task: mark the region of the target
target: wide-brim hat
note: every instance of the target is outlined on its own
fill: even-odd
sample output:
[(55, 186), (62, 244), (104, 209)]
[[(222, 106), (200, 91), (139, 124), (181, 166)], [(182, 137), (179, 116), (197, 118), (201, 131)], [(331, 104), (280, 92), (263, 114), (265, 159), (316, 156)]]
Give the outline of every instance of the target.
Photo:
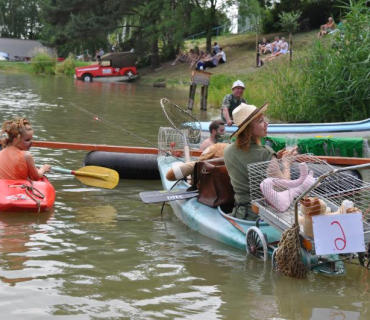
[(232, 113), (234, 122), (238, 127), (238, 129), (230, 136), (233, 137), (237, 137), (247, 126), (249, 124), (256, 118), (260, 115), (267, 110), (268, 104), (269, 103), (265, 103), (262, 107), (258, 108), (256, 106), (243, 103), (241, 103), (238, 107), (234, 109)]

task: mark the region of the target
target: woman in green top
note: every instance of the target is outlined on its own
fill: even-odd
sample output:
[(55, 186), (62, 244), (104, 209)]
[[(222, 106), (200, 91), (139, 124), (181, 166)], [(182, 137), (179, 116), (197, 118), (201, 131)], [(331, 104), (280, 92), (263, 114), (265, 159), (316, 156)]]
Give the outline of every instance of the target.
[[(281, 150), (276, 153), (269, 147), (261, 145), (261, 138), (266, 136), (268, 124), (263, 114), (269, 105), (266, 104), (260, 108), (242, 103), (233, 112), (234, 123), (238, 125), (238, 130), (231, 136), (238, 137), (235, 141), (224, 150), (224, 159), (235, 193), (235, 206), (231, 216), (241, 219), (254, 220), (258, 217), (252, 212), (250, 202), (250, 196), (248, 172), (247, 165), (258, 162), (269, 161), (273, 159), (278, 159), (292, 156), (297, 154), (296, 148), (289, 151)], [(284, 163), (284, 168), (281, 174), (282, 178), (290, 179), (290, 169), (289, 160)]]

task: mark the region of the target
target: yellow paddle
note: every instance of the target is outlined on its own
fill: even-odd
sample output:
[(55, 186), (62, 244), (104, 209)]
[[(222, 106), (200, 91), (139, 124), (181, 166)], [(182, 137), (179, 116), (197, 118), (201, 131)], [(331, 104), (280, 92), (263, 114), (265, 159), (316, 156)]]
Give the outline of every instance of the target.
[(70, 174), (75, 175), (78, 180), (87, 185), (103, 188), (111, 189), (115, 188), (119, 181), (119, 175), (117, 171), (108, 168), (96, 166), (86, 166), (75, 171), (61, 168), (57, 167), (51, 167), (51, 170), (56, 172)]

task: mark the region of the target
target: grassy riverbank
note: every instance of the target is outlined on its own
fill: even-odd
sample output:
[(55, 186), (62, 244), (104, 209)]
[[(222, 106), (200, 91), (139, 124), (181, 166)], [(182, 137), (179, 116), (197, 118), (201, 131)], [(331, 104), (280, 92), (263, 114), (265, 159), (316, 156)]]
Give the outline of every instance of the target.
[(57, 62), (53, 59), (51, 60), (50, 54), (38, 54), (30, 61), (18, 61), (11, 62), (5, 61), (0, 61), (0, 72), (18, 74), (26, 73), (35, 74), (64, 74), (69, 76), (74, 75), (75, 69), (77, 67), (88, 65), (90, 64), (90, 62), (76, 61), (73, 56), (68, 58), (62, 62)]
[[(255, 55), (255, 34), (242, 34), (219, 37), (213, 40), (218, 42), (225, 52), (227, 57), (227, 63), (221, 64), (217, 67), (209, 70), (212, 74), (210, 88), (209, 86), (208, 106), (218, 108), (224, 95), (230, 92), (230, 88), (234, 80), (239, 79), (245, 82), (247, 88), (245, 95), (249, 103), (260, 105), (266, 101), (271, 101), (273, 94), (271, 85), (274, 81), (273, 76), (279, 68), (289, 65), (288, 56), (278, 58), (267, 63), (261, 68), (256, 68)], [(148, 68), (139, 69), (141, 81), (148, 83), (162, 82), (166, 82), (168, 86), (174, 85), (175, 86), (182, 85), (187, 88), (190, 82), (191, 76), (191, 71), (188, 64), (178, 63), (174, 66), (171, 65), (172, 61), (161, 64), (161, 68), (154, 71)], [(316, 39), (316, 31), (305, 33), (298, 33), (293, 36), (293, 59), (298, 59), (303, 56), (307, 55), (308, 49)], [(189, 41), (185, 44), (189, 49), (198, 45), (201, 50), (205, 50), (205, 38), (193, 43)], [(275, 35), (288, 37), (287, 34), (279, 33), (263, 35), (259, 38), (265, 37), (272, 41)], [(199, 104), (199, 96), (197, 93), (196, 98)]]
[[(284, 79), (285, 75), (280, 70), (287, 70), (289, 65), (289, 56), (280, 57), (267, 63), (261, 68), (256, 68), (255, 53), (256, 38), (254, 33), (237, 35), (221, 36), (212, 40), (218, 42), (225, 52), (227, 57), (227, 62), (209, 70), (212, 74), (208, 98), (208, 107), (219, 108), (224, 95), (231, 92), (231, 85), (237, 78), (245, 82), (246, 88), (245, 97), (250, 104), (261, 105), (267, 101), (271, 102), (271, 110), (276, 107), (276, 102), (280, 96), (276, 82)], [(77, 61), (71, 56), (62, 63), (58, 63), (54, 60), (50, 61), (50, 57), (41, 51), (31, 62), (0, 62), (0, 72), (13, 73), (58, 74), (73, 75), (75, 67), (87, 65), (91, 63)], [(184, 90), (188, 90), (192, 71), (187, 63), (178, 63), (172, 67), (172, 61), (162, 63), (160, 68), (153, 70), (149, 68), (143, 68), (138, 70), (140, 76), (139, 81), (146, 83), (166, 82), (167, 86), (183, 86)], [(298, 33), (293, 36), (293, 60), (295, 61), (308, 54), (308, 49), (311, 48), (316, 39), (316, 31), (305, 33)], [(190, 49), (198, 46), (201, 50), (205, 50), (205, 39), (199, 39), (195, 41), (186, 41), (186, 48)], [(288, 39), (288, 35), (283, 33), (261, 35), (260, 38), (265, 37), (272, 42), (275, 35), (284, 36)], [(279, 114), (285, 114), (283, 110), (274, 112), (274, 117), (284, 120)], [(197, 92), (195, 104), (199, 105), (200, 96)]]

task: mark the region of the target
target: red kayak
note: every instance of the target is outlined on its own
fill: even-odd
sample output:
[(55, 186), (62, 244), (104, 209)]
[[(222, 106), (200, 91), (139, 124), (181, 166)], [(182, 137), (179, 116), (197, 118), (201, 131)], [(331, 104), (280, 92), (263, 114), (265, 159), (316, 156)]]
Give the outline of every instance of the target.
[(12, 180), (0, 179), (0, 212), (44, 212), (49, 210), (53, 207), (55, 199), (55, 190), (51, 183), (44, 176), (40, 181), (16, 180)]

